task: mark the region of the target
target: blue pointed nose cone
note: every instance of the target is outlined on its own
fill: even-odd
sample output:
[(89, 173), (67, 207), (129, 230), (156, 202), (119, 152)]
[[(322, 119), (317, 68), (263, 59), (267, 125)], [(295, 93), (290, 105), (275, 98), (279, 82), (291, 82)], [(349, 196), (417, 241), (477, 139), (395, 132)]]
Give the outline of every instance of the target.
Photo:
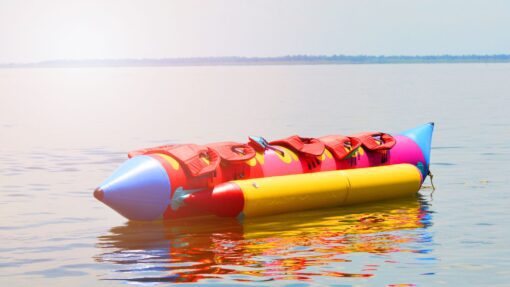
[(130, 159), (125, 162), (94, 191), (94, 196), (101, 201), (125, 217), (131, 220), (156, 220), (161, 219), (163, 214), (170, 202), (170, 194), (171, 188), (170, 181), (166, 172), (162, 165), (155, 159), (149, 156), (142, 155)]
[(422, 152), (426, 162), (426, 170), (427, 174), (430, 162), (431, 143), (434, 126), (433, 122), (428, 123), (409, 130), (405, 131), (399, 134), (409, 137), (418, 144)]

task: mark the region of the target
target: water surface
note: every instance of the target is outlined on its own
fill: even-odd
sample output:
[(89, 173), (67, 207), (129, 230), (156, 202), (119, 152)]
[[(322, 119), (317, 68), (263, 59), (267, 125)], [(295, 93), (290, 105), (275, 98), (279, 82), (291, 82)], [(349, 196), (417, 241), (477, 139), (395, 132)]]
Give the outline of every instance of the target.
[[(114, 286), (130, 284), (149, 286), (171, 283), (186, 283), (198, 285), (295, 286), (481, 286), (507, 286), (510, 279), (510, 218), (508, 188), (510, 149), (510, 119), (507, 108), (510, 104), (510, 64), (265, 66), (66, 69), (0, 69), (0, 285), (5, 286)], [(244, 141), (247, 135), (262, 135), (270, 139), (296, 134), (315, 136), (333, 133), (350, 133), (374, 129), (398, 132), (431, 121), (437, 122), (430, 165), (437, 189), (432, 195), (429, 181), (417, 197), (350, 207), (297, 213), (242, 221), (212, 218), (164, 223), (131, 223), (91, 197), (91, 191), (125, 159), (128, 150), (161, 144), (189, 142), (203, 143), (224, 140)]]

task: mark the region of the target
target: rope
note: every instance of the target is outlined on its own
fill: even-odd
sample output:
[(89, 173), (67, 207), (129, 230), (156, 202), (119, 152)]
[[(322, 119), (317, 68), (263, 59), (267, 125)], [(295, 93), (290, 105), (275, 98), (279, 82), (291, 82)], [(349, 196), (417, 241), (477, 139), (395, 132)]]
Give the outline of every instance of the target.
[(432, 188), (432, 192), (431, 195), (433, 194), (436, 189), (434, 185), (433, 180), (434, 175), (432, 174), (430, 170), (428, 172), (428, 176), (429, 176)]

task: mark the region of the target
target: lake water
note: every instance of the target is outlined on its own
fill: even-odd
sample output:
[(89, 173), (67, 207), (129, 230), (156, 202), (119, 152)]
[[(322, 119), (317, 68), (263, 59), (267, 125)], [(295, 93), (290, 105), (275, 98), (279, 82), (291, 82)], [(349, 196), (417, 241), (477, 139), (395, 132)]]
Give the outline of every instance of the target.
[[(189, 283), (197, 285), (254, 286), (508, 286), (510, 282), (510, 199), (509, 195), (510, 155), (510, 64), (410, 64), (406, 65), (340, 65), (51, 69), (2, 69), (0, 76), (0, 286), (118, 286), (127, 285), (156, 286), (167, 283)], [(270, 139), (296, 134), (307, 136), (375, 130), (398, 132), (431, 121), (436, 123), (431, 161), (436, 190), (433, 194), (428, 179), (418, 197), (343, 208), (306, 212), (243, 221), (213, 218), (165, 223), (131, 223), (92, 197), (92, 190), (126, 159), (126, 153), (132, 149), (176, 142), (246, 141), (246, 135), (262, 135)]]

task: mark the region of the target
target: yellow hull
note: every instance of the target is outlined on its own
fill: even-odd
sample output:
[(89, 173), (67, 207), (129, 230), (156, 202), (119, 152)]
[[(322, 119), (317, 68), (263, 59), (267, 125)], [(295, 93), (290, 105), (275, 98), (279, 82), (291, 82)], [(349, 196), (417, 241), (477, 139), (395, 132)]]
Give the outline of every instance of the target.
[(230, 182), (235, 185), (242, 191), (244, 199), (243, 216), (248, 217), (255, 217), (290, 212), (363, 203), (407, 196), (414, 194), (420, 189), (422, 180), (420, 170), (413, 165), (407, 164), (398, 164), (386, 166), (348, 170), (342, 170), (304, 174), (234, 181)]

